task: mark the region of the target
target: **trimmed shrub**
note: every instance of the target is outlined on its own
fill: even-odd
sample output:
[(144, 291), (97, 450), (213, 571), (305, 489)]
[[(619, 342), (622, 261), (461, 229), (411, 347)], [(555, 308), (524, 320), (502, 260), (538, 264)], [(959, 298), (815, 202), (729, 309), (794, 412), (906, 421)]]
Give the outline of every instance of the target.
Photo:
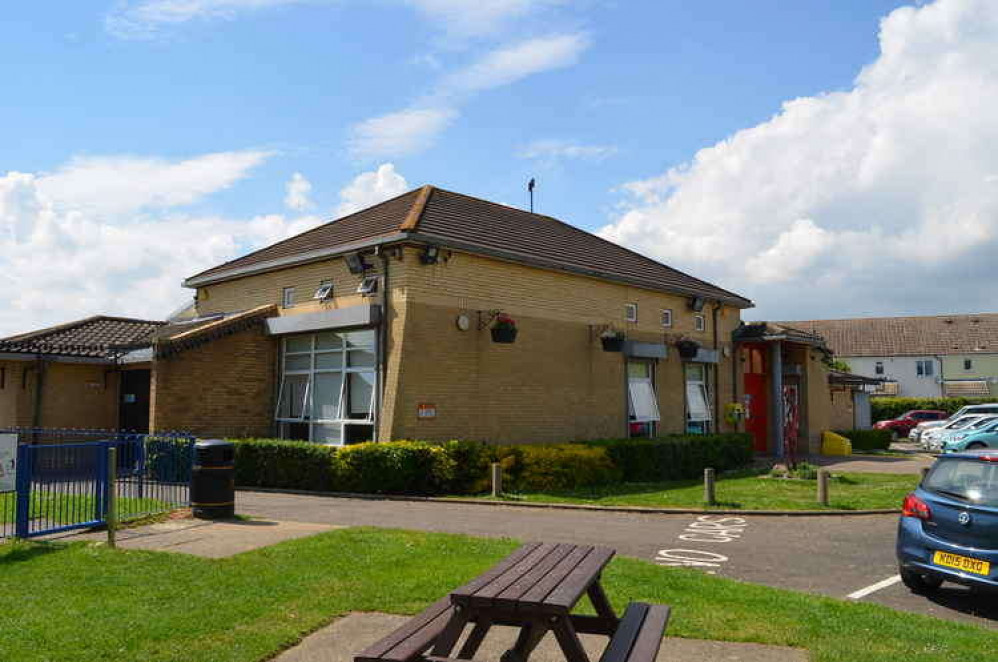
[(517, 491), (546, 491), (567, 490), (608, 484), (620, 479), (621, 473), (611, 460), (604, 448), (565, 444), (555, 445), (520, 446), (517, 460), (520, 465), (518, 472), (513, 472), (508, 482), (510, 489)]
[(192, 472), (194, 443), (191, 439), (168, 437), (145, 437), (145, 456), (147, 477), (153, 480), (169, 483), (186, 483), (190, 481)]
[(664, 480), (692, 479), (699, 478), (707, 466), (722, 471), (745, 467), (750, 464), (753, 456), (752, 436), (743, 432), (711, 435), (669, 435), (652, 440), (638, 439), (582, 442), (586, 445), (604, 447), (615, 466), (621, 471), (621, 479), (627, 482), (652, 482)]
[(496, 447), (490, 446), (481, 442), (457, 440), (442, 443), (445, 452), (453, 461), (453, 476), (449, 484), (443, 490), (453, 494), (473, 494), (488, 491), (490, 487), (490, 464), (497, 460)]
[(337, 481), (336, 490), (349, 492), (399, 494), (433, 494), (442, 492), (453, 483), (455, 475), (455, 462), (443, 445), (412, 441), (400, 441), (387, 443), (365, 443), (343, 447), (338, 450), (335, 460)]
[(872, 397), (871, 402), (871, 415), (873, 421), (877, 421), (894, 419), (908, 411), (917, 409), (938, 410), (945, 411), (951, 414), (963, 407), (968, 405), (993, 403), (998, 402), (998, 398), (928, 398)]
[(891, 442), (891, 432), (888, 430), (866, 429), (856, 429), (852, 430), (838, 430), (834, 432), (850, 440), (854, 451), (865, 450), (888, 450)]
[(337, 454), (337, 448), (308, 442), (268, 439), (234, 439), (235, 463), (235, 483), (244, 487), (262, 487), (316, 491), (332, 491), (337, 489), (335, 458)]

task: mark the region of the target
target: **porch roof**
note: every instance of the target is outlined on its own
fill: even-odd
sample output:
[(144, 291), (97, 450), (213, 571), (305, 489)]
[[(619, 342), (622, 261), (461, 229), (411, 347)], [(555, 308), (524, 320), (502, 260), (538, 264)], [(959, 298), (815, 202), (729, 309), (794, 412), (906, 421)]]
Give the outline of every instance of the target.
[(148, 346), (153, 335), (166, 322), (99, 315), (6, 338), (0, 339), (0, 354), (8, 354), (57, 358), (62, 357), (112, 361), (118, 356), (132, 349)]

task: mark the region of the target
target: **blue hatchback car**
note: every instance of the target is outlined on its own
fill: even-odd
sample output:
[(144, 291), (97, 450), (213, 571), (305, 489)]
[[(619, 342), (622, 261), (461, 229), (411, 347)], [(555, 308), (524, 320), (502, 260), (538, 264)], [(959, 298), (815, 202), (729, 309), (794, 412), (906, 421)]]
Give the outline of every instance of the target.
[(998, 450), (978, 450), (940, 456), (916, 490), (905, 498), (899, 523), (896, 549), (901, 579), (908, 588), (917, 593), (925, 593), (935, 590), (946, 580), (976, 588), (998, 589)]

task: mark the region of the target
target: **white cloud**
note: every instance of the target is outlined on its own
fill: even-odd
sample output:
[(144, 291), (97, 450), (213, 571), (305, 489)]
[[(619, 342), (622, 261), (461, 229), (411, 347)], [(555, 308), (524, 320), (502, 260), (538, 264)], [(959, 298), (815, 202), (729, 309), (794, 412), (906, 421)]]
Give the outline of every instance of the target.
[(285, 206), (296, 211), (301, 211), (312, 206), (310, 195), (312, 188), (312, 184), (300, 172), (295, 172), (285, 186), (286, 192), (284, 200)]
[(859, 73), (852, 89), (787, 101), (776, 116), (698, 152), (692, 161), (648, 179), (624, 184), (622, 212), (601, 234), (754, 298), (760, 305), (759, 315), (785, 318), (876, 313), (993, 309), (994, 254), (998, 253), (998, 187), (987, 180), (998, 171), (998, 114), (998, 3), (987, 0), (942, 0), (930, 5), (897, 9), (881, 22), (879, 57)]
[(360, 174), (349, 184), (340, 191), (341, 202), (336, 210), (337, 217), (346, 215), (395, 197), (409, 190), (409, 186), (405, 178), (396, 171), (394, 164), (386, 163), (379, 166), (376, 170)]
[(382, 158), (392, 156), (404, 156), (421, 151), (431, 146), (440, 134), (457, 116), (457, 111), (451, 108), (411, 108), (368, 119), (352, 127), (348, 142), (350, 153), (359, 158)]
[(581, 33), (558, 34), (532, 39), (493, 50), (466, 67), (443, 77), (428, 96), (408, 108), (362, 121), (351, 128), (348, 143), (349, 150), (356, 158), (367, 159), (398, 157), (414, 154), (430, 147), (459, 114), (459, 106), (471, 96), (482, 91), (511, 84), (534, 74), (566, 67), (574, 64), (589, 45), (589, 38)]
[(550, 139), (546, 140), (536, 140), (518, 150), (518, 157), (533, 160), (548, 166), (554, 165), (563, 160), (580, 160), (598, 162), (615, 155), (619, 150), (613, 145), (587, 145), (575, 141), (555, 140)]
[(83, 209), (104, 213), (122, 213), (150, 207), (170, 207), (191, 204), (209, 194), (227, 188), (241, 179), (271, 155), (265, 151), (238, 151), (207, 154), (179, 161), (129, 156), (95, 157), (76, 157), (53, 173), (41, 176), (36, 183), (42, 195), (60, 209)]
[[(230, 161), (210, 155), (182, 161), (113, 157), (94, 158), (89, 163), (116, 164), (112, 167), (85, 168), (75, 159), (52, 175), (12, 172), (0, 177), (0, 337), (101, 312), (161, 319), (191, 294), (179, 286), (182, 278), (248, 251), (310, 228), (321, 221), (315, 217), (258, 216), (247, 220), (181, 213), (178, 206), (225, 188), (238, 176), (245, 176), (252, 165), (230, 171), (229, 176), (179, 176), (172, 170), (187, 162), (197, 174), (205, 163), (226, 164)], [(85, 193), (81, 181), (122, 200), (99, 201), (98, 196)], [(150, 173), (174, 172), (165, 179), (172, 185), (149, 183)]]

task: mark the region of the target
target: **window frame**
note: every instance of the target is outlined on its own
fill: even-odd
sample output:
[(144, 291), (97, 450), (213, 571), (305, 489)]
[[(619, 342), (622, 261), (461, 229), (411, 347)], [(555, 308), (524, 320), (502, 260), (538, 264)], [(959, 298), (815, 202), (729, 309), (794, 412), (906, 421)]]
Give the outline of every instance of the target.
[(874, 366), (874, 370), (876, 375), (883, 375), (885, 371), (884, 365), (883, 361), (876, 361)]
[(673, 309), (661, 309), (661, 326), (665, 328), (671, 328), (673, 325)]
[(934, 367), (931, 359), (916, 359), (916, 377), (934, 377)]
[(964, 366), (963, 367), (964, 371), (972, 371), (973, 369), (973, 360), (971, 359), (964, 359), (963, 362)]
[(282, 297), (281, 299), (283, 308), (290, 308), (295, 306), (295, 287), (290, 286), (282, 288)]
[(320, 281), (319, 286), (313, 295), (313, 300), (324, 301), (333, 297), (334, 293), (334, 282), (331, 280)]
[[(378, 339), (375, 329), (364, 328), (347, 330), (327, 330), (286, 336), (281, 339), (280, 354), (280, 383), (274, 419), (283, 432), (283, 426), (290, 424), (307, 424), (309, 430), (308, 441), (338, 446), (346, 444), (346, 427), (351, 426), (368, 426), (372, 428), (372, 439), (377, 420), (377, 400), (379, 379), (378, 360)], [(281, 409), (288, 378), (306, 375), (306, 389), (300, 418), (281, 417)], [(316, 381), (323, 375), (339, 375), (339, 389), (336, 397), (335, 418), (315, 415), (326, 403), (315, 403)], [(361, 417), (353, 417), (353, 388), (351, 375), (366, 375), (370, 390), (366, 413)], [(317, 428), (339, 426), (338, 441), (316, 441)], [(331, 347), (319, 347), (319, 336), (325, 333), (334, 333), (338, 338), (338, 345)], [(372, 335), (369, 343), (351, 344), (349, 335), (358, 332), (368, 332)], [(308, 356), (308, 367), (288, 369), (288, 358)], [(291, 339), (308, 337), (308, 349), (289, 350), (288, 346)], [(320, 357), (339, 356), (339, 361), (331, 367), (319, 367)], [(371, 354), (372, 362), (357, 365), (350, 358), (359, 354)]]
[[(709, 364), (697, 362), (689, 362), (684, 364), (683, 376), (684, 380), (685, 408), (685, 420), (687, 432), (695, 434), (711, 434), (715, 423), (715, 417), (711, 401), (710, 377)], [(702, 414), (694, 418), (691, 406), (691, 391), (696, 391), (703, 404)], [(691, 368), (699, 366), (701, 377), (693, 377)], [(700, 431), (691, 430), (691, 424), (702, 426)]]
[(702, 314), (697, 314), (693, 316), (694, 320), (694, 330), (698, 332), (706, 332), (706, 316)]
[(638, 303), (625, 303), (625, 307), (624, 316), (626, 322), (630, 322), (634, 323), (638, 322)]

